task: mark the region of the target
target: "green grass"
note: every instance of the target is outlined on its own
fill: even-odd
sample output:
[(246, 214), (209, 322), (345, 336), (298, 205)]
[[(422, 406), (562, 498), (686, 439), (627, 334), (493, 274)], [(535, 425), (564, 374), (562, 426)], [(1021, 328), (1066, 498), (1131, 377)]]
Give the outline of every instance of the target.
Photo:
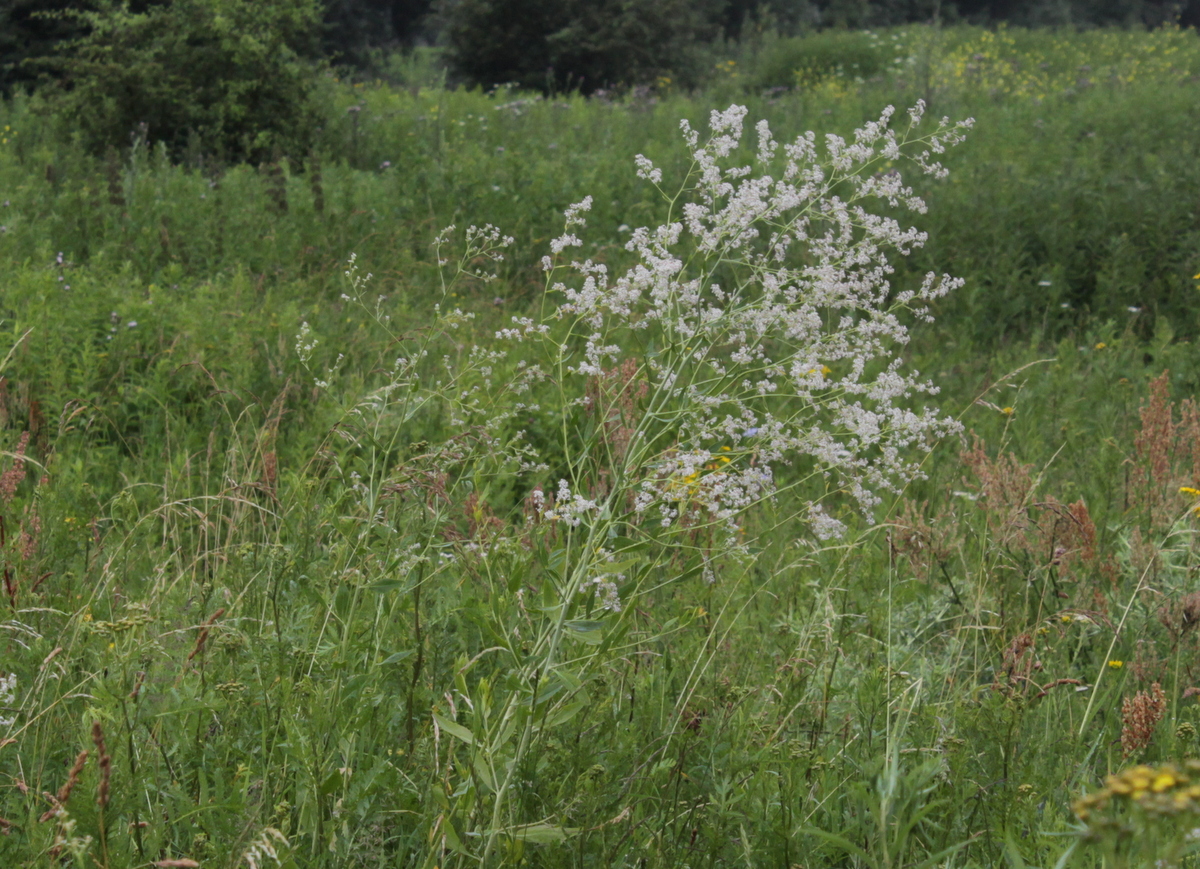
[[(328, 117), (316, 158), (298, 154), (281, 168), (286, 211), (265, 168), (170, 162), (143, 144), (111, 165), (84, 155), (23, 97), (0, 106), (0, 224), (0, 356), (0, 470), (11, 469), (24, 432), (27, 460), (3, 506), (0, 673), (18, 677), (0, 732), (0, 864), (135, 867), (178, 858), (232, 869), (264, 835), (285, 867), (478, 865), (634, 867), (1052, 865), (1077, 841), (1073, 800), (1131, 762), (1176, 763), (1196, 754), (1198, 633), (1188, 609), (1197, 569), (1190, 487), (1200, 487), (1199, 432), (1177, 405), (1174, 432), (1139, 417), (1159, 374), (1172, 401), (1195, 395), (1200, 181), (1200, 47), (1195, 34), (1002, 34), (912, 29), (878, 36), (907, 47), (867, 76), (827, 63), (797, 91), (763, 93), (754, 72), (717, 71), (709, 92), (597, 101), (327, 82)], [(572, 201), (596, 197), (582, 253), (620, 267), (628, 228), (660, 223), (665, 207), (633, 174), (632, 155), (643, 152), (676, 178), (686, 169), (676, 124), (738, 99), (785, 138), (803, 129), (846, 133), (886, 105), (920, 98), (937, 114), (978, 119), (968, 142), (948, 158), (949, 182), (922, 184), (930, 243), (897, 268), (899, 287), (934, 269), (968, 279), (916, 333), (908, 357), (944, 387), (938, 402), (972, 433), (936, 446), (919, 480), (836, 543), (815, 544), (786, 498), (747, 517), (751, 558), (724, 558), (705, 537), (612, 538), (629, 563), (620, 616), (559, 591), (586, 545), (565, 531), (524, 531), (524, 498), (606, 444), (603, 424), (550, 398), (515, 421), (551, 459), (549, 471), (514, 471), (475, 430), (454, 426), (454, 395), (369, 397), (392, 379), (394, 358), (416, 345), (431, 351), (412, 371), (426, 385), (460, 370), (467, 390), (488, 380), (469, 350), (543, 302), (539, 260)], [(496, 224), (517, 239), (497, 281), (441, 285), (431, 240), (448, 224)], [(1167, 709), (1146, 747), (1123, 757), (1121, 701), (1160, 683)], [(62, 812), (43, 821), (80, 751), (92, 752)], [(96, 721), (111, 757), (109, 801), (100, 807)], [(373, 277), (359, 306), (344, 271), (351, 252)], [(437, 331), (434, 304), (475, 314), (455, 330)], [(319, 341), (304, 365), (295, 348), (302, 321)], [(1057, 65), (1033, 82), (996, 71), (1037, 68), (1051, 55)], [(821, 59), (838, 48), (833, 37), (797, 52)], [(1078, 849), (1070, 860), (1099, 866), (1104, 849)], [(1079, 65), (1110, 71), (1081, 87)], [(786, 71), (790, 48), (761, 55)]]

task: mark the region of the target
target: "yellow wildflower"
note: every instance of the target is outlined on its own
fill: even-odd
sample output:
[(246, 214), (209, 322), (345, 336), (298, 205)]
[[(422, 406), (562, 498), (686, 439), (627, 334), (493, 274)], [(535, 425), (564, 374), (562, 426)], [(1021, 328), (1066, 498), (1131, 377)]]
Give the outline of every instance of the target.
[(1132, 796), (1135, 800), (1148, 790), (1149, 790), (1156, 779), (1151, 778), (1155, 770), (1148, 767), (1140, 766), (1135, 768), (1127, 776), (1127, 781), (1132, 790)]
[(1124, 662), (1118, 659), (1108, 660), (1108, 667), (1112, 669), (1120, 669), (1124, 666)]
[(1177, 783), (1177, 779), (1169, 769), (1163, 768), (1155, 777), (1150, 787), (1153, 792), (1160, 793), (1172, 787)]

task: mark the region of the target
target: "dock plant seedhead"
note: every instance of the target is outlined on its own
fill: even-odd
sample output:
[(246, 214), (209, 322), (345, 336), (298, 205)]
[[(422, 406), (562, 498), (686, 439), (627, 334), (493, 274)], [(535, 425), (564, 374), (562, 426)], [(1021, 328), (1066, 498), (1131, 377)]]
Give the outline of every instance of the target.
[[(736, 514), (775, 492), (777, 467), (795, 464), (802, 475), (824, 478), (827, 490), (843, 492), (868, 514), (884, 493), (920, 475), (918, 456), (959, 425), (918, 401), (938, 389), (915, 371), (905, 371), (898, 353), (909, 339), (907, 320), (930, 321), (929, 303), (961, 285), (961, 279), (930, 273), (914, 287), (893, 287), (890, 255), (906, 255), (926, 241), (925, 233), (901, 225), (890, 213), (926, 209), (895, 167), (905, 158), (922, 173), (939, 178), (947, 174), (937, 156), (962, 140), (971, 123), (944, 120), (921, 132), (924, 104), (918, 103), (895, 130), (892, 107), (854, 133), (851, 140), (807, 133), (784, 145), (775, 140), (765, 120), (755, 126), (756, 148), (743, 146), (745, 107), (711, 112), (707, 139), (683, 120), (680, 127), (693, 164), (678, 193), (668, 194), (669, 214), (662, 226), (634, 228), (625, 247), (637, 262), (614, 279), (606, 264), (589, 259), (562, 262), (579, 240), (591, 197), (567, 209), (565, 231), (542, 262), (557, 309), (548, 321), (570, 322), (570, 336), (554, 333), (568, 359), (559, 370), (595, 379), (639, 355), (649, 393), (648, 412), (625, 455), (625, 479), (635, 481), (635, 509), (667, 526), (683, 520), (733, 525)], [(807, 504), (805, 517), (819, 539), (838, 537), (845, 527), (815, 502)], [(637, 175), (663, 190), (664, 172), (643, 155), (636, 156)], [(497, 336), (517, 342), (534, 337), (535, 327), (517, 320)], [(575, 278), (557, 279), (566, 265)]]

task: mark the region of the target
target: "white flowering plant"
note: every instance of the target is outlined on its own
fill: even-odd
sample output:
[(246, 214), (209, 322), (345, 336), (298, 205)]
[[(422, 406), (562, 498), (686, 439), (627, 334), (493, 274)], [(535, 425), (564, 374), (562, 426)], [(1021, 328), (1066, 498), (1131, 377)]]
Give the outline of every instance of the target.
[[(940, 154), (962, 140), (971, 123), (928, 122), (921, 103), (898, 119), (891, 108), (846, 139), (809, 133), (781, 145), (762, 120), (750, 147), (743, 143), (746, 109), (737, 105), (711, 115), (707, 137), (681, 124), (692, 167), (670, 188), (661, 169), (639, 154), (636, 173), (663, 193), (667, 215), (661, 226), (635, 229), (626, 247), (634, 264), (614, 276), (606, 263), (576, 256), (591, 197), (566, 209), (564, 233), (550, 243), (541, 315), (512, 317), (488, 346), (462, 347), (453, 337), (472, 315), (438, 306), (439, 329), (393, 337), (401, 350), (388, 384), (357, 404), (342, 435), (370, 448), (373, 464), (353, 480), (366, 522), (351, 545), (387, 538), (414, 575), (414, 613), (420, 612), (420, 589), (453, 569), (488, 585), (484, 633), (495, 641), (494, 673), (467, 681), (481, 657), (460, 661), (459, 692), (434, 711), (435, 733), (470, 756), (431, 836), (447, 851), (489, 862), (498, 847), (570, 834), (555, 825), (522, 823), (512, 793), (523, 761), (553, 723), (563, 724), (586, 702), (588, 678), (617, 651), (625, 614), (671, 580), (693, 575), (714, 583), (725, 564), (752, 558), (744, 520), (755, 506), (772, 498), (807, 528), (815, 546), (844, 534), (847, 508), (870, 516), (883, 497), (920, 475), (920, 459), (958, 424), (922, 402), (938, 389), (901, 360), (910, 323), (931, 320), (930, 304), (961, 283), (951, 276), (930, 274), (913, 286), (893, 286), (891, 258), (921, 246), (926, 235), (891, 216), (926, 208), (896, 167), (906, 158), (923, 175), (943, 177)], [(435, 242), (445, 303), (459, 279), (482, 283), (513, 240), (491, 226), (469, 229), (456, 257), (453, 227)], [(414, 420), (439, 413), (457, 434), (445, 443), (401, 445)], [(350, 298), (386, 327), (386, 316), (352, 263)], [(394, 503), (406, 497), (417, 512), (395, 519)], [(296, 339), (305, 363), (314, 341), (306, 331)], [(528, 419), (548, 420), (535, 437), (522, 424)], [(397, 470), (380, 457), (407, 453)]]
[(15, 716), (10, 714), (13, 710), (16, 699), (17, 678), (15, 674), (0, 675), (0, 727), (9, 727), (15, 722)]
[[(691, 171), (678, 192), (664, 194), (670, 206), (666, 222), (655, 229), (638, 228), (626, 246), (638, 262), (614, 281), (603, 263), (563, 259), (567, 249), (581, 245), (573, 230), (582, 223), (591, 198), (567, 209), (567, 232), (550, 244), (557, 258), (544, 258), (551, 298), (559, 299), (552, 318), (567, 327), (550, 330), (517, 322), (502, 337), (548, 341), (564, 404), (582, 391), (569, 378), (602, 377), (624, 360), (635, 359), (649, 395), (637, 427), (615, 473), (637, 492), (635, 509), (669, 523), (682, 518), (680, 480), (692, 490), (692, 520), (734, 524), (742, 511), (774, 490), (776, 467), (797, 464), (851, 497), (864, 512), (918, 473), (917, 456), (957, 426), (934, 409), (913, 407), (913, 397), (937, 393), (935, 385), (904, 369), (898, 352), (909, 338), (905, 319), (930, 320), (928, 303), (960, 285), (953, 277), (929, 274), (917, 288), (892, 288), (890, 253), (905, 254), (924, 242), (926, 235), (865, 207), (870, 201), (922, 213), (926, 207), (893, 166), (906, 153), (926, 175), (946, 174), (936, 157), (961, 139), (971, 122), (935, 124), (933, 131), (917, 136), (925, 107), (911, 109), (903, 134), (892, 129), (893, 109), (857, 131), (852, 142), (828, 135), (823, 152), (812, 132), (780, 147), (764, 120), (756, 126), (757, 148), (751, 160), (740, 160), (745, 108), (712, 113), (706, 142), (684, 121), (683, 136), (693, 158)], [(838, 536), (841, 526), (815, 503), (808, 504), (809, 522), (817, 537)], [(662, 172), (639, 154), (638, 174), (662, 190)], [(564, 269), (577, 275), (573, 284), (557, 278)]]

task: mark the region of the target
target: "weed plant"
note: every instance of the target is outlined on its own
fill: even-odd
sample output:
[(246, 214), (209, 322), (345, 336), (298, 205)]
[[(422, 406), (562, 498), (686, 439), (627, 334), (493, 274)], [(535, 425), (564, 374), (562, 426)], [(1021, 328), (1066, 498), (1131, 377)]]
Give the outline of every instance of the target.
[[(100, 161), (55, 136), (28, 97), (4, 104), (0, 147), (0, 246), (4, 332), (0, 403), (0, 866), (713, 866), (1138, 865), (1191, 859), (1190, 758), (1199, 753), (1195, 531), (1200, 490), (1193, 303), (1197, 283), (1194, 34), (1037, 34), (907, 30), (916, 64), (859, 81), (843, 68), (789, 93), (747, 93), (736, 63), (719, 71), (707, 96), (658, 92), (584, 101), (325, 81), (327, 116), (319, 149), (253, 166), (219, 166), (197, 149), (181, 164), (147, 141)], [(945, 156), (947, 182), (905, 177), (930, 210), (908, 217), (930, 240), (899, 259), (872, 306), (914, 303), (926, 272), (966, 278), (903, 343), (884, 346), (857, 383), (886, 376), (893, 355), (941, 387), (929, 430), (895, 454), (861, 439), (867, 466), (793, 440), (780, 464), (764, 430), (791, 419), (798, 434), (852, 421), (852, 356), (837, 359), (837, 321), (791, 336), (770, 319), (760, 343), (745, 340), (777, 266), (756, 254), (786, 224), (764, 211), (753, 242), (728, 210), (681, 210), (706, 189), (697, 168), (752, 164), (756, 149), (678, 149), (678, 118), (702, 129), (717, 98), (742, 101), (786, 143), (808, 128), (847, 135), (889, 104), (928, 98), (933, 113), (977, 118), (969, 140)], [(980, 55), (987, 75), (1051, 50), (1063, 63), (1044, 93), (934, 61)], [(740, 298), (715, 319), (678, 317), (689, 278)], [(1061, 87), (1080, 56), (1097, 70), (1139, 56), (1145, 73)], [(872, 467), (897, 484), (863, 515), (852, 490)], [(797, 239), (788, 269), (820, 269), (820, 249)], [(562, 226), (562, 213), (591, 192), (587, 231)], [(626, 312), (611, 275), (645, 291)], [(636, 230), (691, 219), (677, 240)], [(858, 177), (883, 186), (896, 177), (881, 163)], [(741, 118), (718, 112), (718, 145)], [(445, 224), (505, 227), (440, 236)], [(862, 192), (848, 176), (822, 196)], [(894, 402), (919, 412), (919, 393)]]

